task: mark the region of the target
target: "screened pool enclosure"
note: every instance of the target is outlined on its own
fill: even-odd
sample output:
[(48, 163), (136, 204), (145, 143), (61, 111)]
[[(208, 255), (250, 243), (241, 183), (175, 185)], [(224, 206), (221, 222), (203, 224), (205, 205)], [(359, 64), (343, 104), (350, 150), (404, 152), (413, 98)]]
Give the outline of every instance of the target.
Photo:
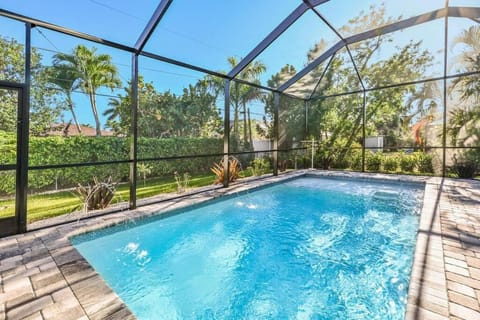
[[(109, 204), (120, 210), (229, 185), (234, 179), (249, 179), (306, 168), (477, 178), (480, 161), (480, 2), (471, 0), (350, 1), (346, 0), (230, 1), (145, 0), (135, 1), (94, 0), (75, 2), (53, 0), (32, 2), (7, 0), (0, 4), (0, 150), (0, 235), (24, 232), (30, 222), (86, 209), (102, 209)], [(91, 205), (86, 197), (99, 184), (111, 191), (111, 199)]]

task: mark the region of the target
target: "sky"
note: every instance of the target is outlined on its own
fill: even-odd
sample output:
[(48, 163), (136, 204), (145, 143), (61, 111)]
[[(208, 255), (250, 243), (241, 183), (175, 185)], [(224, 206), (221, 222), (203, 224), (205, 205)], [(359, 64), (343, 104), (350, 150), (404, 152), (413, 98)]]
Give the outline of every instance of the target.
[[(206, 1), (174, 0), (146, 46), (147, 51), (212, 70), (228, 72), (230, 68), (226, 58), (232, 56), (241, 59), (302, 2), (298, 0), (210, 0)], [(158, 0), (88, 0), (76, 1), (54, 0), (0, 0), (0, 8), (12, 11), (126, 45), (133, 46), (158, 4)], [(331, 46), (340, 39), (313, 13), (309, 10), (271, 46), (264, 51), (257, 59), (267, 65), (267, 71), (261, 79), (263, 84), (287, 62), (300, 71), (307, 62), (306, 54), (321, 37)], [(350, 0), (332, 0), (316, 8), (334, 27), (339, 28), (363, 10), (368, 12), (370, 6), (385, 2), (387, 16), (406, 18), (443, 7), (445, 0), (370, 0), (366, 1)], [(131, 77), (131, 54), (97, 44), (91, 43), (45, 29), (35, 28), (32, 33), (32, 43), (42, 54), (46, 65), (50, 64), (52, 55), (58, 52), (70, 52), (78, 43), (96, 47), (100, 53), (110, 54), (119, 71), (124, 86)], [(146, 58), (140, 57), (140, 72), (147, 81), (153, 81), (159, 91), (169, 90), (179, 94), (185, 86), (202, 78), (204, 74)], [(395, 33), (395, 41), (384, 48), (377, 58), (387, 57), (394, 48), (405, 44), (411, 39), (424, 41), (424, 47), (438, 53), (437, 64), (431, 71), (435, 74), (443, 70), (443, 53), (438, 51), (443, 47), (443, 19), (431, 23)], [(0, 34), (23, 42), (24, 28), (23, 24), (0, 17)], [(94, 124), (88, 101), (83, 94), (76, 94), (74, 98), (80, 122)], [(112, 91), (102, 89), (98, 98), (100, 112), (108, 107), (108, 97), (123, 92), (122, 88)], [(452, 34), (470, 24), (466, 19), (453, 19), (450, 28)], [(450, 0), (450, 6), (479, 6), (479, 0)], [(263, 106), (253, 105), (252, 113), (263, 113)], [(70, 120), (67, 113), (64, 120)]]

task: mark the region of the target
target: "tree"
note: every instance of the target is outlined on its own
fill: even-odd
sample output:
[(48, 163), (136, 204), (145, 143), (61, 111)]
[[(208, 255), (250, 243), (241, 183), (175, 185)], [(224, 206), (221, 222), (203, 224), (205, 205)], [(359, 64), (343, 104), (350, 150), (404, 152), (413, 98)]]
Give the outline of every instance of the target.
[[(45, 68), (41, 63), (42, 56), (36, 48), (32, 48), (31, 63), (30, 118), (30, 133), (33, 135), (42, 135), (50, 129), (51, 125), (59, 116), (61, 112), (56, 100), (55, 90), (48, 87), (48, 76)], [(20, 83), (24, 83), (25, 65), (25, 61), (24, 46), (13, 39), (9, 39), (5, 38), (0, 35), (0, 71), (0, 79), (11, 82)], [(0, 90), (0, 130), (10, 132), (16, 132), (17, 122), (17, 93), (11, 90)]]
[(78, 81), (79, 75), (75, 70), (63, 64), (55, 64), (48, 69), (49, 81), (57, 87), (65, 96), (67, 107), (71, 113), (75, 126), (76, 124), (77, 129), (80, 134), (82, 133), (81, 127), (78, 122), (74, 109), (74, 105), (72, 97), (74, 90), (78, 89), (79, 83)]
[[(337, 160), (342, 161), (354, 145), (359, 147), (362, 142), (363, 112), (363, 94), (350, 94), (326, 98), (322, 97), (355, 90), (361, 90), (360, 82), (352, 64), (350, 55), (347, 50), (343, 49), (337, 52), (323, 76), (321, 83), (317, 84), (323, 69), (318, 67), (302, 79), (302, 86), (311, 90), (316, 87), (315, 99), (309, 102), (308, 119), (308, 133), (310, 137), (320, 141), (321, 156), (324, 167), (328, 168), (331, 162)], [(417, 79), (421, 76), (432, 61), (432, 56), (428, 50), (422, 50), (422, 42), (411, 42), (404, 46), (393, 49), (387, 58), (380, 60), (375, 54), (384, 48), (384, 44), (393, 41), (392, 34), (386, 34), (349, 45), (349, 49), (366, 87), (384, 86)], [(415, 91), (415, 86), (409, 85), (385, 90), (376, 90), (368, 92), (365, 118), (367, 135), (386, 135), (394, 146), (403, 132), (403, 117), (411, 116), (409, 108), (405, 103), (407, 97)], [(354, 34), (396, 21), (400, 18), (385, 17), (385, 10), (382, 6), (378, 8), (372, 6), (369, 12), (362, 12), (341, 29), (341, 33)], [(323, 47), (321, 38), (317, 45), (306, 54), (309, 62), (316, 57)], [(288, 75), (288, 65), (273, 77), (272, 81), (285, 78), (284, 74)], [(300, 107), (290, 109), (292, 118), (301, 111)], [(289, 117), (288, 108), (281, 118)]]
[(59, 53), (55, 55), (53, 61), (55, 66), (61, 66), (71, 70), (70, 73), (78, 75), (78, 83), (79, 87), (89, 98), (96, 125), (96, 135), (101, 136), (101, 125), (97, 108), (96, 97), (97, 90), (102, 87), (113, 89), (121, 85), (116, 66), (112, 62), (111, 56), (107, 54), (97, 54), (94, 47), (90, 49), (83, 45), (78, 45), (71, 54)]
[[(260, 100), (263, 94), (262, 90), (256, 87), (242, 83), (237, 81), (233, 81), (231, 86), (230, 93), (231, 106), (233, 107), (233, 125), (232, 136), (234, 140), (234, 148), (238, 145), (240, 140), (239, 123), (239, 112), (243, 112), (244, 116), (243, 135), (244, 133), (243, 142), (247, 149), (250, 148), (247, 137), (247, 108), (248, 104), (256, 100)], [(237, 77), (238, 79), (248, 81), (255, 84), (261, 84), (259, 79), (260, 75), (266, 71), (266, 65), (259, 61), (254, 61), (241, 71)], [(228, 62), (233, 69), (239, 62), (235, 57), (229, 57)]]
[[(458, 77), (453, 80), (449, 93), (452, 99), (458, 101), (457, 108), (450, 111), (447, 130), (453, 145), (459, 144), (461, 146), (476, 144), (480, 144), (480, 74), (477, 73), (470, 76)], [(453, 47), (459, 47), (462, 51), (455, 57), (453, 66), (457, 67), (457, 72), (474, 72), (480, 70), (480, 26), (474, 25), (461, 32), (461, 34), (454, 38)]]
[[(184, 137), (215, 136), (219, 135), (220, 121), (216, 105), (217, 96), (213, 95), (207, 78), (198, 81), (183, 89), (182, 95), (178, 96), (168, 91), (161, 93), (157, 92), (152, 83), (146, 83), (140, 75), (138, 86), (139, 104), (137, 124), (139, 137), (161, 137), (180, 136)], [(110, 108), (103, 113), (107, 118), (107, 124), (117, 135), (128, 135), (131, 124), (131, 83), (124, 90), (124, 94), (119, 94), (117, 98), (111, 98), (109, 104)]]

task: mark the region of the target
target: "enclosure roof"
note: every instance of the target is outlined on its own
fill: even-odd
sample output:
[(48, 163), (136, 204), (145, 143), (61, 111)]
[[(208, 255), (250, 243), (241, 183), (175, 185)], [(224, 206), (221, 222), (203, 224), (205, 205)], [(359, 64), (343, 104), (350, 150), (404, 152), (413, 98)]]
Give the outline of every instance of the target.
[[(67, 1), (59, 0), (27, 1), (3, 0), (0, 10), (0, 15), (30, 23), (34, 26), (49, 29), (91, 41), (228, 79), (246, 82), (253, 82), (242, 73), (250, 64), (263, 63), (268, 71), (253, 85), (308, 100), (314, 98), (333, 57), (342, 55), (351, 59), (345, 73), (358, 78), (359, 91), (378, 84), (364, 78), (356, 56), (351, 54), (351, 49), (363, 44), (368, 45), (368, 41), (389, 34), (392, 45), (404, 43), (405, 39), (430, 41), (433, 36), (444, 50), (447, 17), (464, 19), (474, 23), (480, 23), (480, 0), (367, 0), (363, 1), (341, 0), (254, 0), (232, 1), (146, 0), (128, 1), (106, 0)], [(386, 46), (381, 53), (387, 55), (389, 50)], [(235, 63), (229, 63), (230, 56), (236, 59)]]

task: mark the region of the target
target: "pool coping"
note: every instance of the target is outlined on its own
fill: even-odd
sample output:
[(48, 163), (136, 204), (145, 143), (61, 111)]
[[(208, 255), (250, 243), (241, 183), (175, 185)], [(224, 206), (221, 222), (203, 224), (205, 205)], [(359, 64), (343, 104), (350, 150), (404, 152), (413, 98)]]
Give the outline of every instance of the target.
[[(415, 183), (425, 184), (424, 198), (411, 275), (405, 319), (447, 319), (454, 316), (458, 319), (473, 319), (472, 315), (480, 317), (480, 278), (480, 264), (480, 239), (477, 247), (458, 253), (464, 246), (458, 231), (459, 242), (456, 247), (451, 237), (447, 246), (442, 238), (443, 233), (452, 231), (442, 225), (451, 226), (456, 210), (455, 203), (449, 212), (453, 216), (445, 218), (440, 212), (443, 204), (449, 201), (452, 192), (456, 190), (480, 190), (480, 183), (468, 180), (457, 180), (429, 177), (391, 175), (367, 173), (302, 170), (256, 180), (240, 181), (227, 188), (209, 190), (183, 198), (150, 205), (130, 211), (123, 211), (68, 223), (0, 239), (0, 319), (99, 319), (135, 319), (133, 314), (70, 243), (69, 237), (146, 217), (161, 215), (193, 205), (198, 205), (225, 195), (233, 195), (305, 175)], [(475, 243), (470, 233), (469, 241)], [(478, 231), (473, 227), (473, 234)]]

